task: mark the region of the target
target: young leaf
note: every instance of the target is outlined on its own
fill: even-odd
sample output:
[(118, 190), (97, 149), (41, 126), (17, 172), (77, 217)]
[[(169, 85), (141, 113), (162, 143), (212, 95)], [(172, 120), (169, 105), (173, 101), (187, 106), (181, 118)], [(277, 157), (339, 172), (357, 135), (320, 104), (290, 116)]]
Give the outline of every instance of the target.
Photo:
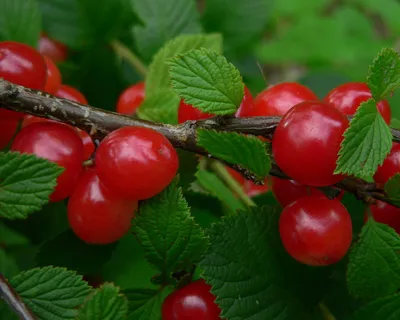
[(271, 163), (266, 151), (266, 148), (264, 144), (259, 138), (252, 136), (247, 136), (229, 132), (219, 132), (211, 130), (198, 129), (198, 144), (205, 149), (211, 154), (230, 163), (240, 165), (250, 170), (262, 181), (269, 173), (271, 167)]
[(351, 249), (347, 278), (349, 290), (355, 297), (366, 299), (373, 299), (378, 297), (396, 292), (400, 287), (400, 274), (398, 271), (400, 268), (400, 257), (398, 253), (400, 249), (400, 237), (392, 228), (369, 219), (361, 231), (359, 242)]
[(371, 99), (366, 102), (362, 103), (351, 122), (349, 127), (344, 134), (344, 139), (342, 142), (336, 169), (335, 173), (342, 173), (352, 175), (359, 177), (370, 176), (374, 174), (378, 166), (382, 164), (385, 158), (390, 152), (392, 145), (392, 136), (389, 128), (378, 111), (374, 100)]
[(128, 309), (128, 302), (125, 296), (119, 292), (119, 288), (114, 285), (110, 283), (106, 283), (99, 288), (95, 292), (85, 304), (81, 308), (78, 315), (77, 320), (118, 320), (125, 319), (127, 315)]
[(178, 110), (180, 99), (174, 91), (170, 89), (164, 89), (152, 94), (146, 98), (137, 110), (137, 115), (142, 119), (158, 122), (172, 124), (177, 124), (178, 120)]
[(214, 50), (219, 53), (222, 52), (222, 37), (218, 34), (209, 34), (207, 35), (200, 34), (196, 35), (181, 35), (167, 42), (162, 49), (161, 48), (154, 57), (152, 62), (149, 67), (146, 79), (145, 86), (146, 97), (157, 91), (163, 89), (171, 89), (171, 84), (169, 76), (168, 65), (165, 63), (167, 59), (171, 58), (178, 54), (183, 54), (193, 49), (206, 48)]
[(201, 26), (199, 22), (199, 14), (196, 8), (196, 4), (194, 0), (150, 0), (146, 1), (138, 0), (133, 0), (132, 2), (135, 11), (143, 23), (143, 25), (134, 27), (133, 32), (138, 49), (142, 56), (148, 60), (156, 53), (165, 42), (181, 34), (193, 34), (201, 32)]
[(75, 320), (78, 312), (77, 307), (81, 305), (91, 290), (87, 283), (83, 281), (81, 276), (78, 276), (75, 272), (67, 270), (63, 268), (47, 267), (43, 268), (36, 268), (23, 272), (11, 279), (10, 283), (22, 298), (27, 307), (34, 312), (35, 315), (42, 320)]
[(14, 41), (27, 44), (35, 48), (38, 42), (41, 29), (41, 17), (38, 5), (35, 0), (2, 0), (0, 3), (0, 41)]
[(164, 280), (168, 281), (170, 274), (175, 271), (184, 270), (199, 259), (207, 248), (208, 244), (208, 240), (201, 228), (196, 224), (190, 214), (190, 210), (186, 201), (183, 197), (181, 189), (177, 187), (175, 182), (174, 182), (158, 195), (144, 202), (140, 208), (140, 213), (133, 221), (134, 224), (133, 229), (139, 241), (142, 245), (145, 251), (147, 260), (162, 272)]
[(395, 320), (400, 313), (400, 292), (395, 294), (377, 299), (364, 306), (355, 312), (353, 316), (348, 320), (367, 320), (371, 319), (372, 320), (376, 319), (383, 320)]
[(389, 198), (392, 200), (393, 204), (400, 206), (400, 174), (397, 173), (387, 181), (384, 187), (384, 189)]
[(58, 175), (62, 173), (63, 169), (57, 165), (44, 159), (31, 155), (14, 152), (0, 152), (0, 217), (11, 219), (24, 219), (31, 213), (38, 210), (49, 201), (49, 197), (54, 189)]
[(243, 98), (244, 92), (244, 85), (239, 70), (224, 57), (214, 51), (203, 48), (199, 50), (193, 50), (175, 57), (171, 59), (167, 62), (170, 67), (171, 82), (174, 89), (187, 103), (192, 105), (204, 112), (220, 115), (234, 114), (239, 107)]
[(394, 91), (400, 87), (400, 56), (394, 49), (390, 48), (384, 48), (373, 61), (370, 67), (369, 72), (367, 79), (368, 85), (372, 93), (373, 98), (378, 101), (388, 98)]

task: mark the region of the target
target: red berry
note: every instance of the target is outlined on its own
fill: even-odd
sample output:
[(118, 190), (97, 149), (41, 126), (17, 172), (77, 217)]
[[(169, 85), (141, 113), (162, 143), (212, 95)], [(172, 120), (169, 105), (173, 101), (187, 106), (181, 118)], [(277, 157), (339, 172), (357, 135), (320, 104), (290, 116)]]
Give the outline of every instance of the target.
[(52, 59), (55, 63), (65, 61), (67, 57), (67, 47), (63, 44), (53, 39), (50, 39), (46, 34), (42, 33), (41, 34), (39, 42), (39, 52), (47, 56)]
[(319, 99), (310, 89), (300, 84), (292, 82), (285, 82), (270, 87), (261, 92), (254, 100), (254, 107), (246, 113), (246, 116), (281, 116), (283, 115), (294, 106), (305, 101), (315, 101)]
[(84, 172), (79, 179), (75, 188), (68, 201), (68, 218), (70, 226), (76, 235), (85, 242), (93, 244), (106, 244), (114, 242), (118, 240), (129, 231), (133, 217), (138, 205), (137, 201), (133, 201), (120, 198), (117, 194), (106, 188), (100, 181), (96, 174), (95, 169), (91, 168)]
[(123, 91), (119, 97), (117, 104), (116, 111), (121, 114), (131, 115), (135, 114), (137, 109), (143, 101), (145, 96), (145, 86), (144, 82), (140, 82), (136, 84), (129, 87)]
[(210, 292), (211, 288), (204, 280), (197, 280), (174, 292), (165, 299), (162, 306), (162, 320), (181, 320), (185, 319), (196, 320), (216, 320), (220, 319), (221, 310), (215, 302), (215, 296)]
[(76, 132), (70, 127), (66, 125), (54, 122), (39, 122), (30, 125), (22, 129), (17, 135), (12, 143), (11, 150), (23, 153), (34, 154), (39, 157), (52, 161), (64, 168), (64, 172), (57, 178), (57, 185), (54, 192), (50, 195), (50, 201), (55, 202), (60, 201), (68, 197), (72, 191), (79, 176), (82, 170), (83, 148), (81, 140)]
[(0, 120), (6, 119), (10, 119), (21, 120), (23, 117), (24, 119), (24, 113), (17, 112), (5, 109), (1, 109), (0, 107)]
[(268, 176), (264, 181), (264, 185), (258, 185), (249, 180), (246, 180), (245, 186), (245, 190), (248, 196), (252, 197), (268, 192), (269, 188), (268, 183), (269, 185)]
[(178, 157), (176, 151), (168, 140), (161, 134), (151, 129), (140, 127), (125, 127), (114, 131), (107, 136), (100, 144), (97, 150), (95, 158), (97, 169), (97, 173), (101, 181), (109, 188), (118, 192), (123, 196), (135, 200), (142, 200), (152, 197), (162, 191), (173, 179), (177, 173), (178, 165)]
[(392, 146), (391, 150), (389, 154), (384, 161), (382, 165), (383, 166), (379, 166), (374, 176), (374, 178), (375, 182), (381, 184), (385, 184), (391, 177), (397, 173), (400, 173), (400, 144), (394, 142)]
[[(339, 110), (346, 115), (354, 115), (356, 112), (360, 104), (372, 98), (372, 95), (366, 83), (350, 82), (339, 86), (332, 90), (328, 94), (324, 99), (324, 101), (331, 104)], [(385, 100), (381, 100), (377, 105), (379, 111), (386, 123), (390, 125), (391, 119), (391, 111), (389, 103)]]
[(62, 98), (70, 100), (79, 103), (84, 104), (88, 104), (88, 103), (85, 97), (81, 92), (74, 88), (70, 86), (62, 84), (54, 95), (60, 98)]
[(37, 117), (29, 114), (26, 114), (24, 118), (22, 123), (21, 128), (23, 128), (34, 123), (43, 122), (56, 122), (56, 121), (46, 118)]
[(45, 61), (47, 69), (47, 79), (44, 90), (45, 91), (51, 94), (52, 94), (56, 93), (61, 84), (62, 79), (61, 78), (61, 74), (58, 68), (52, 60), (46, 56), (44, 56)]
[(349, 213), (340, 201), (336, 199), (330, 200), (325, 197), (319, 196), (308, 196), (299, 199), (284, 208), (280, 217), (279, 226), (279, 230), (282, 242), (287, 252), (295, 259), (305, 264), (316, 266), (327, 265), (335, 263), (342, 259), (347, 252), (351, 244), (352, 238), (352, 223)]
[(253, 97), (249, 89), (245, 86), (244, 89), (244, 96), (240, 106), (236, 113), (236, 117), (247, 117), (249, 112), (251, 113), (251, 109), (252, 111), (254, 107), (254, 102)]
[(372, 216), (376, 222), (382, 223), (387, 225), (394, 229), (395, 229), (396, 232), (400, 234), (400, 208), (391, 205), (385, 202), (377, 200), (375, 205), (370, 205)]
[(0, 77), (15, 84), (38, 90), (43, 90), (45, 85), (47, 76), (46, 71), (46, 65), (43, 57), (39, 52), (27, 45), (20, 43), (8, 41), (0, 42)]
[(343, 175), (334, 175), (333, 173), (336, 167), (340, 145), (343, 139), (343, 135), (349, 124), (347, 117), (330, 105), (322, 102), (304, 102), (295, 106), (284, 115), (278, 125), (273, 137), (272, 148), (274, 158), (278, 166), (289, 176), (294, 180), (302, 184), (312, 186), (328, 186), (336, 183), (343, 179)]
[(187, 104), (182, 100), (181, 99), (178, 111), (178, 123), (182, 123), (186, 121), (193, 120), (200, 120), (210, 118), (214, 116), (213, 114), (205, 113), (200, 110), (189, 104)]
[(2, 149), (6, 147), (10, 143), (16, 132), (19, 124), (19, 120), (14, 118), (0, 118), (0, 149)]

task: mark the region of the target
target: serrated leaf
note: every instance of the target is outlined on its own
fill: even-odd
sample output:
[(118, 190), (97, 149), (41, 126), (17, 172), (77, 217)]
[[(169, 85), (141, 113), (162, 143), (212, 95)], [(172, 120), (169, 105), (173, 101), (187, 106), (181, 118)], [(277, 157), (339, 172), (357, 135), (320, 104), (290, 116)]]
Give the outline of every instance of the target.
[[(231, 320), (259, 319), (278, 320), (310, 320), (313, 307), (320, 297), (312, 298), (313, 304), (308, 301), (309, 295), (304, 293), (308, 286), (312, 286), (314, 292), (318, 291), (317, 286), (325, 282), (319, 280), (312, 282), (306, 274), (310, 271), (287, 257), (281, 245), (278, 232), (278, 216), (271, 207), (264, 207), (240, 211), (236, 216), (224, 218), (221, 223), (214, 224), (209, 232), (211, 241), (211, 245), (203, 260), (198, 264), (203, 271), (203, 277), (212, 287), (212, 293), (217, 297), (216, 301), (222, 309), (222, 317)], [(316, 275), (320, 270), (314, 269), (312, 274)]]
[(137, 114), (139, 118), (151, 121), (164, 123), (171, 124), (178, 124), (178, 110), (180, 99), (174, 91), (170, 89), (163, 89), (145, 98), (145, 99), (137, 110)]
[(35, 0), (0, 0), (0, 41), (14, 41), (24, 43), (36, 48), (38, 42), (41, 29), (41, 17), (38, 5)]
[(190, 210), (186, 201), (183, 197), (181, 189), (177, 187), (175, 182), (174, 182), (158, 195), (144, 202), (140, 207), (139, 214), (133, 221), (133, 229), (139, 241), (142, 245), (145, 251), (145, 255), (148, 261), (161, 271), (164, 281), (168, 281), (169, 277), (171, 273), (179, 270), (184, 270), (200, 259), (203, 253), (207, 248), (208, 244), (208, 240), (203, 231), (195, 222), (193, 218), (190, 214)]
[(23, 154), (15, 152), (0, 152), (0, 217), (11, 219), (24, 219), (31, 213), (38, 210), (49, 201), (49, 197), (55, 188), (58, 175), (62, 173), (63, 169), (57, 165), (51, 162), (33, 155)]
[(26, 236), (19, 232), (5, 225), (4, 223), (0, 222), (0, 246), (12, 247), (13, 246), (20, 246), (27, 245), (29, 244), (29, 240)]
[(194, 106), (204, 112), (219, 115), (234, 114), (239, 107), (244, 95), (244, 85), (239, 70), (224, 57), (212, 50), (203, 48), (199, 50), (192, 50), (184, 54), (178, 55), (167, 62), (170, 67), (170, 73), (172, 86), (175, 91), (183, 98), (185, 102)]
[(22, 298), (27, 307), (41, 320), (74, 320), (77, 315), (77, 307), (81, 305), (91, 290), (87, 283), (83, 281), (81, 276), (78, 276), (75, 272), (67, 270), (63, 268), (47, 267), (43, 268), (36, 268), (23, 272), (11, 279), (10, 283)]
[(344, 139), (341, 144), (341, 148), (339, 152), (339, 157), (337, 161), (336, 174), (341, 173), (352, 175), (359, 177), (372, 176), (390, 152), (392, 145), (392, 137), (390, 129), (378, 111), (374, 100), (371, 99), (361, 104), (351, 122), (349, 127), (344, 134)]
[(400, 206), (400, 174), (397, 173), (389, 179), (386, 183), (384, 187), (385, 192), (390, 199), (394, 205)]
[(198, 129), (198, 144), (205, 149), (211, 154), (222, 160), (224, 160), (230, 163), (239, 165), (250, 170), (262, 181), (269, 173), (271, 167), (271, 163), (264, 144), (258, 137), (241, 135), (233, 132), (218, 132), (214, 130), (210, 130)]
[(105, 283), (98, 289), (95, 292), (90, 298), (79, 310), (77, 320), (118, 320), (126, 318), (128, 311), (128, 301), (124, 295), (120, 293), (120, 289), (114, 285), (110, 283)]
[(373, 98), (377, 101), (385, 99), (393, 92), (400, 87), (400, 56), (394, 49), (390, 48), (384, 48), (373, 61), (369, 69), (369, 73), (367, 79), (368, 85), (372, 93)]
[(360, 235), (360, 239), (351, 251), (349, 260), (347, 278), (349, 290), (355, 297), (366, 299), (373, 299), (385, 295), (393, 293), (400, 287), (400, 257), (399, 253), (400, 249), (400, 237), (394, 230), (386, 225), (379, 223), (369, 219), (363, 228)]
[(193, 34), (201, 32), (201, 26), (199, 22), (199, 14), (196, 8), (196, 4), (194, 0), (150, 0), (146, 1), (138, 0), (133, 0), (132, 2), (135, 11), (142, 21), (143, 25), (134, 27), (133, 32), (138, 49), (142, 56), (148, 61), (161, 47), (164, 43), (180, 34)]
[(146, 97), (157, 91), (163, 89), (171, 89), (171, 82), (170, 82), (168, 65), (165, 63), (167, 59), (171, 58), (178, 54), (183, 54), (193, 49), (206, 48), (211, 49), (219, 53), (222, 52), (222, 37), (218, 34), (210, 34), (206, 35), (202, 34), (196, 35), (181, 35), (169, 41), (158, 51), (149, 67), (145, 85)]
[(400, 312), (400, 293), (399, 293), (385, 297), (383, 297), (373, 301), (359, 309), (350, 319), (351, 320), (395, 320), (399, 318)]

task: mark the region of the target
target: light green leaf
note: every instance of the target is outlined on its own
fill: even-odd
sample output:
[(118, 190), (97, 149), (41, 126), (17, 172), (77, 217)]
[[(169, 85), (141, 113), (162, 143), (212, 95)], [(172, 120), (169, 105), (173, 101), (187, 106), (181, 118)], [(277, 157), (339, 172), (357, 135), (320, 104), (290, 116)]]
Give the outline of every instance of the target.
[(17, 231), (12, 229), (4, 224), (4, 223), (0, 222), (0, 246), (2, 245), (6, 245), (7, 247), (28, 245), (29, 244), (29, 240), (26, 236), (21, 233)]
[(389, 179), (386, 183), (384, 187), (385, 192), (391, 200), (394, 205), (400, 206), (400, 174), (397, 173)]
[(366, 299), (373, 299), (396, 292), (400, 287), (400, 237), (394, 230), (386, 225), (379, 223), (369, 219), (361, 231), (360, 238), (358, 242), (351, 251), (349, 260), (347, 278), (349, 290), (355, 297)]
[(185, 102), (194, 106), (204, 112), (220, 115), (234, 114), (240, 105), (244, 95), (244, 85), (239, 70), (224, 57), (214, 51), (203, 48), (199, 50), (193, 50), (175, 57), (171, 59), (167, 62), (170, 67), (171, 82), (174, 90), (183, 98)]
[(400, 314), (400, 292), (389, 296), (380, 298), (373, 301), (359, 309), (355, 313), (349, 320), (395, 320), (399, 318)]
[(218, 34), (210, 34), (206, 35), (202, 34), (196, 35), (181, 35), (167, 42), (158, 52), (154, 57), (152, 62), (149, 67), (145, 85), (146, 97), (157, 91), (163, 89), (170, 89), (171, 87), (168, 65), (165, 63), (167, 59), (171, 58), (178, 54), (183, 54), (193, 49), (206, 48), (214, 50), (219, 53), (222, 52), (222, 37)]
[(400, 87), (400, 56), (394, 49), (390, 48), (384, 48), (373, 61), (369, 69), (369, 73), (367, 79), (369, 87), (375, 100), (378, 101), (388, 98), (394, 91)]
[(389, 153), (392, 146), (392, 136), (389, 128), (378, 111), (374, 100), (371, 99), (361, 104), (351, 122), (349, 127), (344, 134), (344, 139), (342, 142), (336, 169), (335, 173), (341, 173), (363, 177), (373, 175)]
[(264, 144), (260, 139), (254, 136), (247, 136), (229, 132), (219, 132), (211, 130), (198, 129), (198, 144), (205, 149), (211, 154), (222, 160), (224, 160), (230, 163), (239, 165), (253, 172), (260, 180), (264, 180), (269, 173), (271, 167), (271, 163)]
[(14, 152), (0, 152), (0, 217), (11, 219), (24, 219), (32, 212), (40, 210), (43, 205), (48, 203), (50, 194), (52, 193), (56, 185), (57, 176), (62, 173), (63, 169), (57, 165), (44, 159), (31, 155)]
[(119, 292), (119, 288), (114, 285), (110, 283), (105, 283), (98, 289), (94, 293), (90, 298), (82, 307), (79, 311), (79, 316), (78, 314), (77, 320), (118, 320), (126, 318), (128, 310), (128, 302), (125, 296)]
[(133, 229), (137, 238), (142, 245), (145, 251), (145, 255), (148, 261), (161, 271), (162, 275), (164, 281), (168, 281), (171, 273), (175, 271), (184, 270), (199, 259), (208, 246), (208, 240), (203, 231), (195, 222), (193, 218), (190, 214), (190, 210), (186, 201), (183, 197), (181, 189), (176, 186), (176, 181), (171, 184), (158, 195), (148, 200), (141, 204), (139, 212), (133, 222)]
[(27, 307), (41, 320), (75, 320), (78, 313), (77, 307), (81, 305), (91, 290), (87, 283), (83, 281), (81, 276), (78, 276), (75, 272), (67, 270), (63, 268), (47, 267), (42, 268), (36, 268), (23, 272), (11, 279), (10, 283), (22, 298)]

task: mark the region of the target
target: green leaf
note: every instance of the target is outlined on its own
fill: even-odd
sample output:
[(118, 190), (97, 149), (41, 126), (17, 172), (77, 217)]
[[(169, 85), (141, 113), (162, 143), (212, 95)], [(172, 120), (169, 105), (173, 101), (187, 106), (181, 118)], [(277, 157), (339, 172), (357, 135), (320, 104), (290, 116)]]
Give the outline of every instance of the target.
[(137, 114), (139, 118), (151, 121), (172, 124), (178, 124), (178, 110), (180, 99), (174, 91), (170, 89), (163, 89), (145, 98), (145, 99), (137, 110)]
[(171, 84), (169, 74), (168, 65), (165, 63), (167, 59), (171, 58), (178, 54), (183, 54), (193, 49), (206, 48), (214, 50), (219, 53), (222, 52), (222, 37), (218, 34), (212, 34), (204, 35), (201, 34), (197, 35), (181, 35), (167, 42), (162, 49), (161, 48), (154, 57), (152, 62), (149, 67), (145, 85), (146, 97), (157, 91), (163, 89), (171, 89)]
[(125, 296), (120, 293), (120, 289), (114, 285), (110, 283), (105, 283), (98, 289), (95, 292), (79, 311), (78, 315), (77, 320), (118, 320), (126, 318), (128, 310), (128, 302)]
[(374, 60), (370, 67), (368, 77), (367, 76), (368, 85), (372, 93), (373, 98), (377, 101), (384, 100), (396, 90), (400, 87), (400, 56), (394, 49), (390, 48), (384, 48), (378, 55)]
[(400, 312), (400, 293), (399, 293), (385, 297), (383, 297), (373, 301), (359, 309), (349, 320), (373, 320), (377, 319), (382, 320), (396, 320)]
[(385, 192), (390, 199), (391, 199), (393, 204), (399, 206), (400, 206), (400, 174), (397, 173), (389, 179), (386, 183), (384, 187)]
[(211, 154), (230, 163), (239, 165), (253, 172), (260, 180), (264, 180), (269, 173), (271, 167), (271, 163), (264, 144), (260, 139), (254, 136), (246, 136), (231, 132), (218, 132), (214, 130), (210, 130), (198, 129), (198, 144), (205, 149)]
[(243, 98), (244, 92), (244, 85), (239, 70), (232, 64), (227, 61), (226, 58), (211, 50), (203, 48), (199, 50), (193, 50), (186, 53), (178, 55), (167, 62), (170, 67), (170, 72), (172, 85), (175, 91), (183, 98), (185, 102), (194, 106), (204, 112), (220, 115), (234, 114), (239, 107)]
[(199, 14), (196, 8), (196, 2), (193, 0), (152, 0), (147, 1), (137, 0), (133, 0), (133, 6), (144, 25), (133, 27), (133, 32), (138, 49), (143, 57), (148, 60), (161, 48), (164, 43), (180, 34), (193, 34), (201, 32), (201, 27), (199, 21)]
[(27, 237), (21, 233), (7, 226), (3, 223), (0, 220), (0, 246), (12, 247), (13, 246), (19, 246), (28, 245), (29, 241)]
[(6, 278), (10, 278), (14, 276), (19, 273), (19, 268), (15, 260), (11, 255), (7, 254), (5, 250), (1, 248), (0, 249), (0, 266), (1, 274), (5, 276)]
[(14, 41), (24, 43), (36, 48), (38, 42), (41, 29), (41, 18), (39, 8), (37, 2), (34, 0), (0, 0), (0, 41), (8, 40), (9, 41)]
[(341, 173), (352, 175), (359, 177), (370, 176), (374, 174), (378, 166), (382, 164), (384, 160), (391, 150), (392, 144), (392, 136), (389, 128), (378, 111), (374, 100), (371, 99), (361, 104), (344, 135), (335, 172), (336, 174)]
[(196, 154), (178, 149), (177, 151), (179, 159), (179, 167), (178, 171), (179, 177), (179, 184), (184, 190), (188, 188), (189, 187), (191, 183), (195, 181), (195, 174), (197, 171), (198, 161), (198, 157)]
[(49, 197), (55, 188), (58, 175), (64, 170), (57, 165), (44, 159), (38, 158), (34, 155), (22, 154), (15, 152), (0, 152), (0, 217), (11, 219), (24, 219), (31, 213), (38, 210), (49, 201)]
[(129, 309), (130, 313), (127, 320), (161, 320), (161, 307), (164, 300), (173, 290), (169, 287), (165, 287), (161, 290), (141, 289), (129, 289), (124, 291), (125, 296), (128, 298), (129, 304)]
[(349, 290), (355, 297), (366, 299), (372, 299), (393, 293), (400, 287), (400, 258), (399, 254), (400, 248), (400, 237), (392, 228), (369, 219), (361, 231), (359, 242), (354, 246), (350, 253), (350, 260), (348, 266), (348, 271), (347, 278)]
[(170, 273), (188, 268), (193, 263), (199, 260), (206, 249), (208, 245), (208, 240), (201, 228), (196, 224), (190, 214), (190, 210), (186, 201), (183, 197), (181, 189), (174, 182), (158, 195), (144, 202), (140, 207), (139, 215), (133, 220), (135, 234), (145, 251), (147, 260), (161, 271), (165, 281), (168, 281)]
[(42, 320), (74, 320), (77, 315), (77, 307), (81, 305), (91, 290), (87, 283), (83, 281), (81, 276), (78, 276), (75, 272), (67, 270), (63, 268), (46, 267), (44, 268), (36, 268), (23, 272), (11, 279), (10, 283), (22, 298), (27, 307), (31, 310)]

